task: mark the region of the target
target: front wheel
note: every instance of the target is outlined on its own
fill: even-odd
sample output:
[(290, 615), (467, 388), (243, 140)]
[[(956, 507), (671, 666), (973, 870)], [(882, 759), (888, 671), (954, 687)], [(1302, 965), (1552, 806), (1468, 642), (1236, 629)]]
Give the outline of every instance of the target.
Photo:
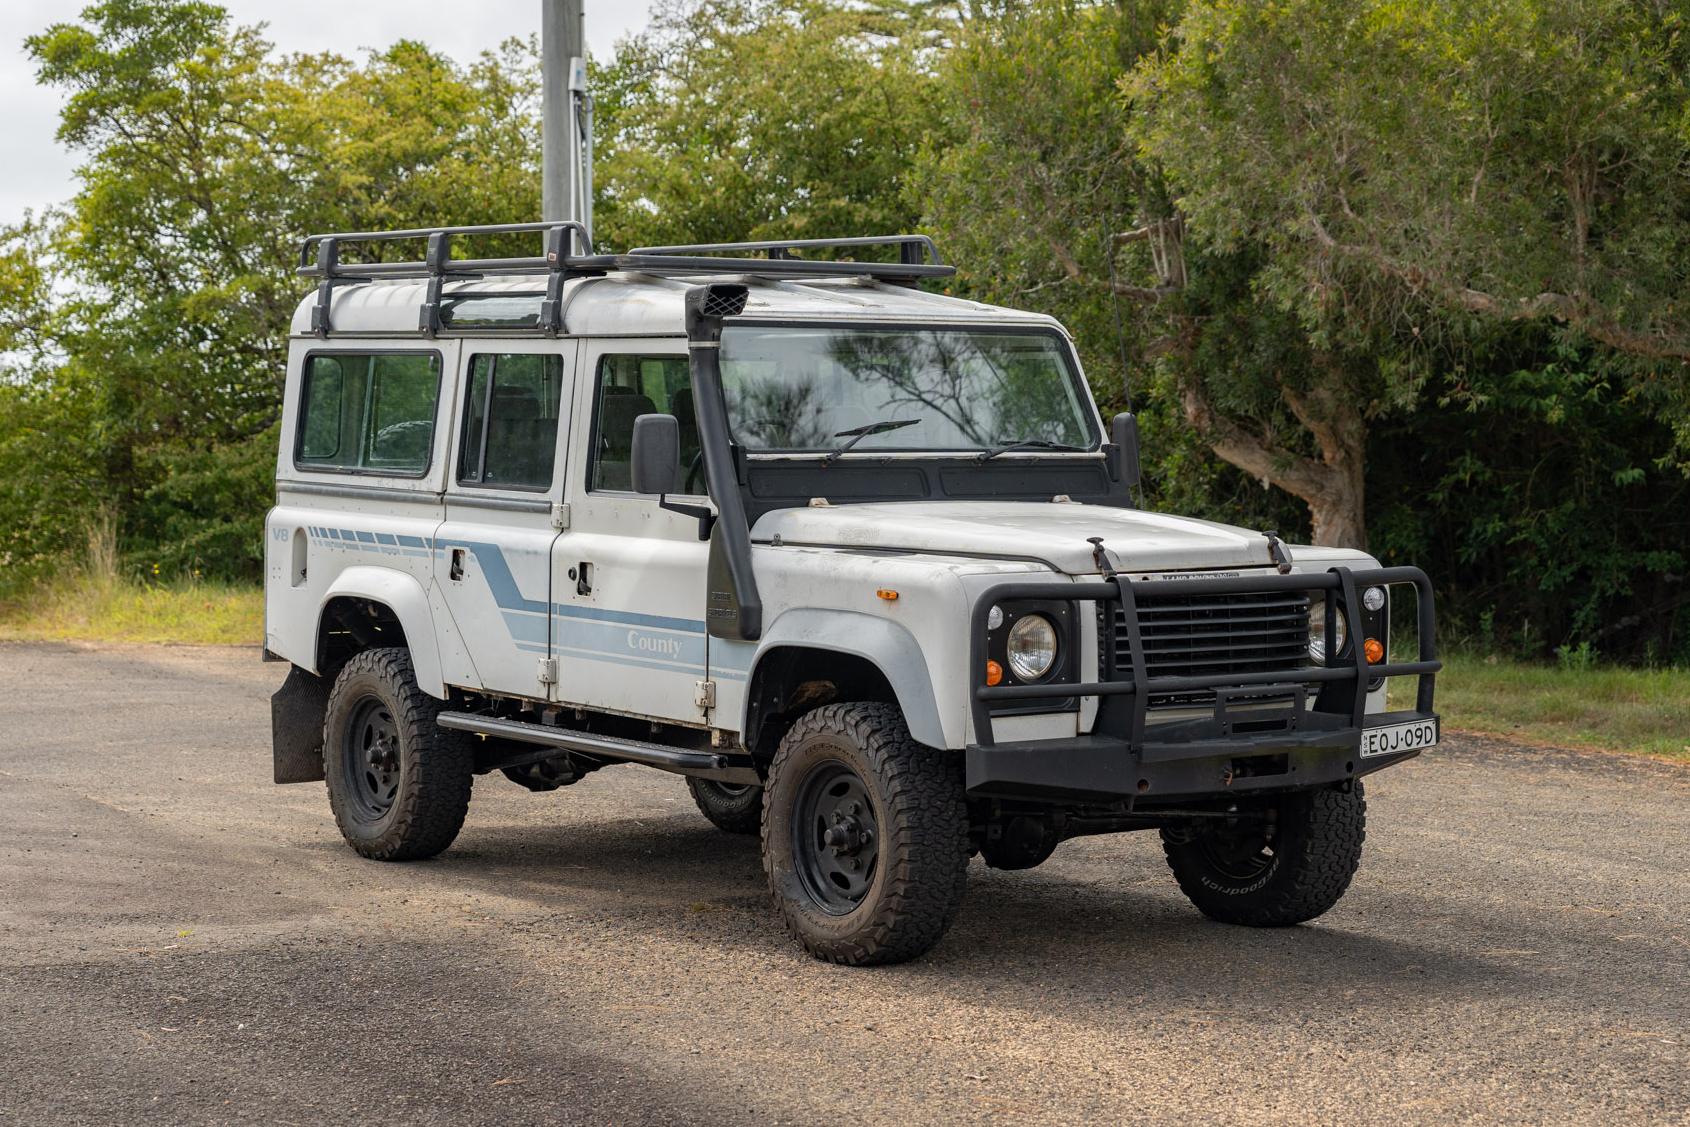
[(1204, 819), (1194, 825), (1161, 831), (1167, 860), (1183, 892), (1202, 913), (1222, 922), (1260, 927), (1288, 926), (1316, 918), (1334, 906), (1343, 895), (1359, 865), (1365, 833), (1366, 802), (1359, 779), (1347, 789), (1328, 788), (1296, 792), (1238, 804), (1235, 818)]
[(465, 734), (441, 728), (434, 722), (444, 704), (418, 688), (410, 657), (402, 648), (361, 651), (343, 666), (331, 690), (325, 715), (324, 768), (331, 805), (344, 838), (362, 855), (379, 860), (408, 860), (434, 856), (451, 844), (464, 822), (473, 781), (473, 750)]
[(919, 956), (939, 941), (961, 906), (969, 855), (967, 811), (959, 756), (914, 741), (898, 708), (879, 702), (824, 705), (800, 718), (783, 739), (771, 766), (764, 801), (762, 832), (764, 862), (774, 900), (790, 933), (813, 955), (834, 962), (857, 965), (899, 962)]

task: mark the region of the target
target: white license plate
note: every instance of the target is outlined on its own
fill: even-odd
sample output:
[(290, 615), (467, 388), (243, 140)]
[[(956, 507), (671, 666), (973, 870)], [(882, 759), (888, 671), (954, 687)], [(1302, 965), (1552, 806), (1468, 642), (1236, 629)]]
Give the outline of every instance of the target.
[(1362, 733), (1359, 755), (1364, 758), (1382, 756), (1423, 749), (1437, 744), (1439, 739), (1438, 720), (1433, 719), (1407, 722), (1366, 729)]

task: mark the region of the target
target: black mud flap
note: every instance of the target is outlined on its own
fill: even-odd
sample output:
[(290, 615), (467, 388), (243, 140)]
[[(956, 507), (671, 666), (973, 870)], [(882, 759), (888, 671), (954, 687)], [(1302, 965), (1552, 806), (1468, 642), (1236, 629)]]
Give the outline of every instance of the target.
[(278, 784), (320, 781), (325, 777), (322, 751), (325, 716), (330, 686), (327, 681), (294, 665), (282, 686), (271, 698), (272, 708), (274, 782)]

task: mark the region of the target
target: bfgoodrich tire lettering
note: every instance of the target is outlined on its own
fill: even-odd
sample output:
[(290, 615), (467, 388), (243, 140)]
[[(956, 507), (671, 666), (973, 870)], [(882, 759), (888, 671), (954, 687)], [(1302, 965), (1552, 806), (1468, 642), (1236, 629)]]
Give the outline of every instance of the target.
[(332, 808), (343, 836), (361, 855), (380, 860), (409, 860), (434, 856), (451, 844), (464, 822), (473, 781), (473, 750), (465, 734), (440, 728), (434, 721), (445, 704), (418, 688), (409, 654), (401, 648), (362, 651), (344, 665), (331, 691), (325, 718), (324, 747), (325, 776)]
[[(960, 760), (953, 753), (916, 743), (897, 707), (880, 702), (827, 705), (803, 716), (785, 736), (771, 766), (763, 809), (763, 855), (774, 901), (790, 933), (816, 957), (858, 966), (907, 960), (926, 952), (943, 936), (961, 905), (968, 863), (968, 822)], [(835, 870), (842, 846), (849, 854), (850, 876)], [(842, 803), (840, 811), (821, 811), (817, 803)], [(841, 813), (843, 821), (829, 824), (832, 813)], [(850, 815), (851, 806), (861, 806), (858, 818)]]
[(1241, 815), (1266, 815), (1268, 819), (1244, 818), (1233, 824), (1218, 820), (1184, 830), (1163, 830), (1162, 835), (1166, 857), (1183, 892), (1205, 914), (1222, 922), (1261, 927), (1288, 926), (1316, 918), (1334, 906), (1343, 895), (1359, 865), (1365, 833), (1366, 803), (1359, 779), (1347, 790), (1329, 788), (1285, 794), (1240, 808)]

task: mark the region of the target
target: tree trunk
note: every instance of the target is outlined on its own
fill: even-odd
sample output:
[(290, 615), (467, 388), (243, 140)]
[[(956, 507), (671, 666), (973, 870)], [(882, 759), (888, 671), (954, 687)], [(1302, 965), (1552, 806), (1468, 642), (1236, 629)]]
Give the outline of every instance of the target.
[(1183, 406), (1186, 417), (1218, 456), (1267, 484), (1275, 485), (1303, 499), (1311, 511), (1314, 544), (1365, 550), (1364, 486), (1366, 421), (1335, 371), (1332, 378), (1300, 395), (1282, 386), (1282, 395), (1291, 410), (1316, 439), (1322, 455), (1317, 459), (1296, 454), (1274, 443), (1270, 436), (1254, 434), (1216, 411), (1197, 378), (1181, 382)]

